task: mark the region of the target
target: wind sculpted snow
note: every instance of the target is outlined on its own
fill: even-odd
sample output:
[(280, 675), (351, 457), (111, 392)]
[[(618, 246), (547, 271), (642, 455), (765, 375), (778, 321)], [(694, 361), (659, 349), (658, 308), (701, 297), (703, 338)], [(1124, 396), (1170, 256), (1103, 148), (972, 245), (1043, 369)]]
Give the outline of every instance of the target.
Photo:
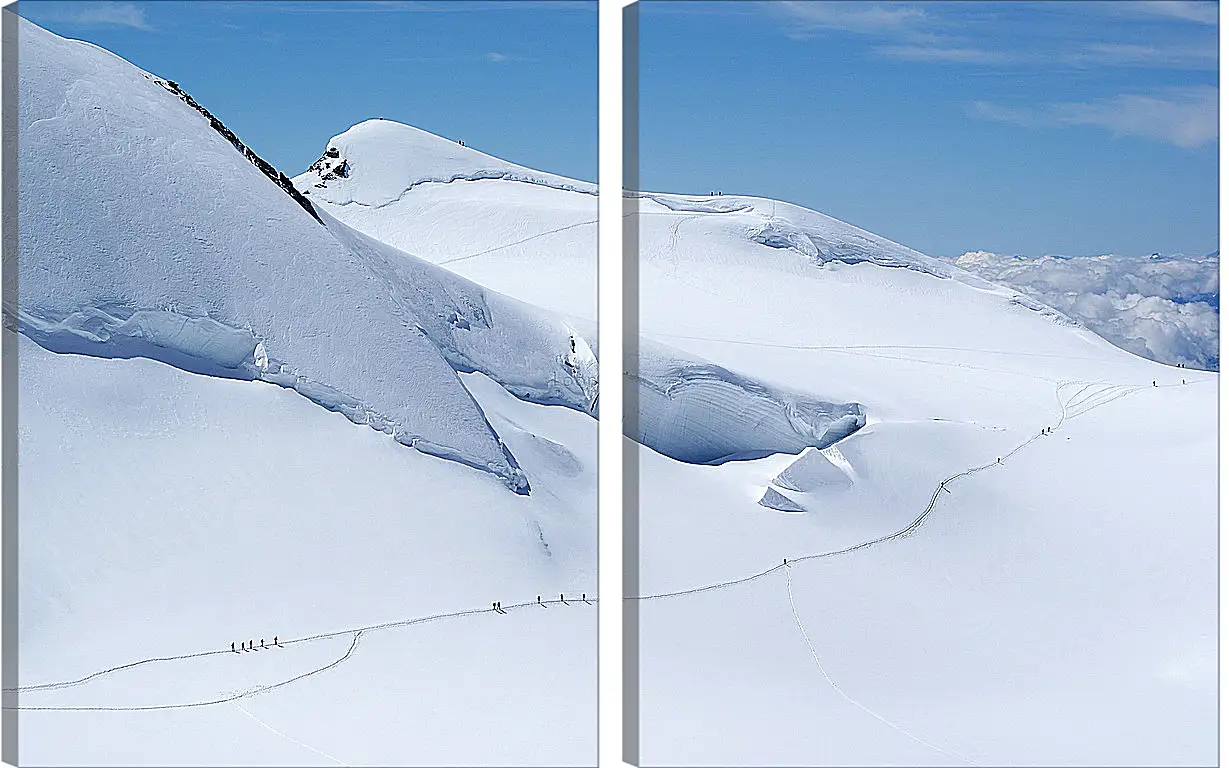
[(518, 492), (528, 492), (528, 481), (444, 356), (424, 331), (415, 306), (387, 299), (387, 281), (361, 253), (352, 252), (240, 154), (200, 113), (157, 84), (153, 77), (98, 47), (57, 37), (22, 20), (20, 75), (20, 331), (50, 350), (107, 357), (150, 357), (194, 372), (277, 383), (426, 453), (452, 459), (497, 475)]
[[(1112, 346), (1044, 303), (814, 211), (762, 198), (725, 195), (709, 197), (653, 194), (640, 198), (639, 320), (646, 336), (708, 363), (675, 364), (642, 342), (643, 375), (656, 375), (670, 394), (695, 386), (694, 400), (712, 406), (751, 382), (773, 382), (758, 413), (732, 395), (721, 409), (693, 415), (664, 397), (641, 395), (640, 419), (688, 447), (711, 445), (698, 459), (729, 451), (707, 429), (800, 442), (792, 422), (760, 421), (760, 413), (778, 413), (785, 386), (816, 403), (815, 448), (711, 466), (642, 448), (638, 457), (640, 761), (652, 765), (1057, 765), (1193, 765), (1214, 762), (1216, 747), (1216, 375), (1161, 366)], [(857, 403), (868, 423), (825, 449), (824, 426)]]
[[(293, 181), (313, 198), (339, 238), (374, 261), (397, 295), (422, 310), (423, 328), (458, 371), (482, 371), (521, 399), (593, 411), (596, 403), (596, 336), (593, 331), (594, 307), (585, 306), (576, 284), (593, 284), (597, 259), (594, 237), (582, 227), (596, 223), (596, 202), (586, 193), (592, 185), (514, 166), (420, 130), (386, 120), (368, 120), (329, 140), (320, 161)], [(642, 349), (650, 352), (636, 371), (644, 408), (638, 440), (654, 450), (683, 462), (711, 464), (826, 446), (860, 428), (866, 417), (857, 403), (832, 402), (809, 393), (806, 385), (791, 391), (668, 346), (645, 341)], [(741, 198), (681, 199), (653, 198), (671, 210), (723, 213), (750, 210), (753, 204)], [(508, 292), (519, 302), (459, 279), (460, 274)], [(488, 226), (458, 234), (458, 228), (479, 215)], [(448, 189), (456, 179), (476, 182), (461, 195)], [(470, 244), (466, 252), (451, 251), (460, 236)], [(519, 329), (515, 346), (509, 339), (509, 327)], [(545, 306), (560, 313), (555, 316), (537, 307)]]
[(825, 448), (860, 429), (866, 422), (866, 413), (860, 404), (832, 402), (767, 384), (653, 341), (643, 340), (640, 349), (640, 362), (636, 377), (639, 387), (638, 442), (676, 460), (698, 464), (719, 464), (729, 461), (761, 458), (776, 453), (796, 454), (808, 447)]
[(585, 333), (549, 312), (485, 289), (481, 286), (367, 236), (324, 214), (327, 227), (387, 283), (397, 303), (418, 318), (419, 327), (459, 373), (483, 372), (519, 398), (544, 405), (561, 405), (596, 415), (598, 395), (597, 359), (590, 345), (597, 346), (592, 329)]
[[(384, 206), (394, 202), (418, 185), (499, 179), (522, 182), (593, 195), (597, 194), (596, 185), (526, 168), (489, 155), (405, 124), (382, 119), (371, 119), (358, 124), (330, 141), (323, 160), (337, 154), (338, 162), (320, 163), (320, 167), (292, 179), (301, 191), (334, 205)], [(347, 170), (344, 176), (334, 172), (341, 162)]]

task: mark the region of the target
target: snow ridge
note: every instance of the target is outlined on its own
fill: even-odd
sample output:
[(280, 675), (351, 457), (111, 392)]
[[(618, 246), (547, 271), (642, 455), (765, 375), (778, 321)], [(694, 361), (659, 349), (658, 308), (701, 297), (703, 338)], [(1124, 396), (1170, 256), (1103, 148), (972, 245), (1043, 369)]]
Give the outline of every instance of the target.
[(105, 357), (148, 357), (195, 373), (275, 383), (424, 452), (491, 472), (517, 493), (529, 493), (528, 480), (442, 352), (420, 328), (432, 326), (408, 300), (389, 300), (388, 283), (366, 251), (351, 251), (336, 234), (301, 217), (299, 201), (269, 186), (250, 154), (236, 155), (234, 142), (199, 119), (200, 112), (168, 88), (151, 84), (152, 76), (101, 49), (61, 38), (21, 19), (19, 220), (21, 225), (19, 331), (51, 351)]
[(598, 380), (595, 333), (577, 330), (582, 323), (566, 321), (553, 313), (497, 293), (361, 233), (324, 213), (327, 229), (382, 278), (397, 302), (458, 373), (482, 372), (520, 399), (544, 405), (560, 405), (597, 416)]
[(279, 171), (249, 148), (229, 129), (217, 118), (188, 94), (175, 81), (153, 78), (154, 82), (177, 96), (188, 105), (203, 115), (214, 129), (229, 141), (242, 154), (319, 222), (323, 223), (312, 206), (284, 174)]
[(501, 180), (534, 184), (560, 190), (596, 195), (597, 187), (593, 184), (539, 171), (511, 163), (408, 125), (384, 119), (370, 119), (357, 124), (328, 142), (325, 157), (335, 153), (346, 169), (344, 176), (332, 170), (338, 163), (315, 164), (307, 171), (291, 180), (300, 189), (337, 206), (354, 205), (379, 208), (395, 203), (417, 187), (426, 184), (447, 184), (463, 181)]
[[(450, 184), (456, 182), (472, 182), (492, 180), (526, 183), (558, 190), (597, 196), (597, 188), (578, 182), (574, 183), (553, 181), (548, 178), (511, 171), (479, 170), (471, 173), (457, 174), (445, 177), (426, 177), (413, 180), (396, 198), (377, 203), (367, 203), (352, 199), (340, 201), (328, 200), (331, 204), (339, 206), (354, 205), (376, 209), (394, 205), (419, 186), (433, 184)], [(327, 188), (327, 182), (337, 178), (348, 178), (351, 169), (346, 160), (337, 165), (316, 170), (321, 180), (311, 186), (321, 189)], [(310, 189), (305, 188), (302, 194), (310, 194)], [(338, 174), (339, 168), (344, 168), (345, 174)], [(303, 176), (295, 178), (302, 183)]]

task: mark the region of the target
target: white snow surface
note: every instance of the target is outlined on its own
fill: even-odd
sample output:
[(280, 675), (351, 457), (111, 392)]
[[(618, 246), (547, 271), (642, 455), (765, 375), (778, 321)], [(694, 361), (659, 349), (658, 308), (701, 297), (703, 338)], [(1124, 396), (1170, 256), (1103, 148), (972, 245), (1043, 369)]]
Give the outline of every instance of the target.
[(324, 174), (309, 171), (294, 178), (297, 187), (331, 204), (381, 207), (397, 201), (419, 185), (498, 179), (533, 184), (596, 195), (596, 185), (538, 171), (511, 163), (411, 126), (383, 119), (371, 119), (358, 124), (330, 141), (327, 148), (336, 149), (349, 167), (347, 176), (332, 180), (322, 180)]
[[(466, 376), (467, 384), (537, 483), (532, 496), (511, 495), (494, 477), (399, 446), (280, 387), (188, 373), (148, 359), (114, 360), (49, 352), (22, 338), (20, 396), (20, 681), (23, 686), (68, 680), (141, 659), (217, 650), (219, 655), (143, 665), (76, 686), (19, 693), (20, 707), (148, 706), (209, 701), (291, 679), (340, 658), (354, 637), (346, 630), (473, 608), (475, 615), (366, 631), (345, 663), (291, 685), (215, 706), (149, 711), (21, 711), (18, 719), (22, 765), (571, 765), (592, 764), (596, 740), (596, 607), (580, 603), (494, 613), (489, 606), (595, 591), (596, 422), (582, 413), (521, 402), (479, 373)], [(230, 644), (276, 636), (285, 648), (231, 655)], [(340, 635), (294, 644), (295, 639), (333, 631)]]
[[(363, 122), (327, 143), (319, 168), (294, 178), (296, 186), (318, 204), (322, 214), (364, 233), (363, 242), (382, 241), (526, 302), (559, 312), (558, 327), (587, 345), (577, 362), (563, 364), (565, 385), (574, 371), (586, 368), (596, 346), (594, 293), (576, 290), (596, 281), (596, 200), (583, 182), (521, 173), (510, 175), (470, 173), (490, 158), (409, 126), (380, 120)], [(864, 424), (861, 406), (765, 382), (659, 341), (644, 340), (642, 363), (635, 374), (642, 393), (638, 440), (664, 454), (687, 462), (712, 463), (827, 446)], [(423, 326), (459, 370), (477, 367), (530, 401), (550, 403), (559, 402), (574, 406), (592, 390), (582, 375), (569, 399), (540, 395), (484, 366), (457, 359), (464, 339), (476, 336), (437, 322), (438, 330)], [(389, 268), (414, 271), (410, 286), (441, 280), (422, 264), (389, 256)], [(527, 361), (530, 373), (559, 369), (543, 363), (559, 346), (560, 333), (544, 332), (548, 341), (542, 355)], [(443, 176), (475, 179), (464, 184), (424, 183)], [(953, 271), (947, 266), (916, 254), (930, 269)], [(483, 227), (458, 228), (456, 221), (483, 221)], [(437, 171), (436, 162), (447, 162), (450, 176)], [(510, 314), (491, 306), (494, 318)], [(334, 170), (344, 163), (347, 172), (341, 177)], [(497, 366), (507, 370), (512, 361), (504, 360)], [(428, 297), (415, 304), (431, 304)]]
[[(424, 451), (495, 473), (520, 492), (528, 482), (455, 374), (482, 370), (525, 399), (594, 411), (596, 404), (596, 359), (582, 332), (550, 313), (501, 296), (354, 232), (334, 220), (324, 229), (230, 145), (201, 115), (157, 84), (154, 78), (102, 49), (62, 39), (22, 22), (21, 331), (51, 350), (109, 357), (148, 356), (195, 372), (275, 382)], [(595, 294), (591, 283), (572, 287), (577, 294)]]
[(395, 301), (418, 319), (418, 327), (458, 372), (484, 372), (520, 398), (545, 405), (562, 405), (595, 415), (598, 379), (595, 328), (591, 322), (570, 323), (553, 313), (497, 293), (362, 234), (322, 212), (330, 232), (353, 253), (359, 255), (389, 288)]
[[(640, 316), (644, 335), (771, 387), (864, 409), (866, 426), (827, 446), (714, 465), (683, 462), (644, 447), (639, 462), (640, 763), (646, 765), (1198, 765), (1215, 763), (1217, 746), (1217, 375), (1163, 366), (1121, 350), (1039, 301), (820, 214), (760, 197), (644, 194), (640, 204)], [(641, 365), (656, 366), (646, 343)]]
[[(365, 236), (320, 210), (320, 224), (161, 81), (96, 46), (57, 37), (23, 20), (20, 27), (20, 583), (20, 685), (59, 683), (144, 659), (176, 657), (115, 670), (78, 684), (27, 689), (18, 693), (21, 763), (31, 765), (592, 764), (596, 745), (596, 359), (593, 318), (526, 303)], [(461, 210), (447, 225), (461, 241), (473, 230), (515, 241)], [(278, 635), (283, 647), (232, 654), (229, 645)], [(576, 304), (593, 303), (596, 283), (568, 283)], [(489, 211), (518, 204), (495, 195), (480, 201)]]
[[(368, 120), (330, 140), (326, 148), (345, 152), (332, 162), (347, 161), (347, 177), (322, 181), (321, 174), (311, 170), (294, 178), (294, 183), (318, 209), (371, 237), (515, 298), (571, 316), (596, 322), (596, 252), (597, 198), (590, 184), (514, 166), (413, 127), (382, 120)], [(474, 180), (445, 183), (424, 181), (454, 177)]]

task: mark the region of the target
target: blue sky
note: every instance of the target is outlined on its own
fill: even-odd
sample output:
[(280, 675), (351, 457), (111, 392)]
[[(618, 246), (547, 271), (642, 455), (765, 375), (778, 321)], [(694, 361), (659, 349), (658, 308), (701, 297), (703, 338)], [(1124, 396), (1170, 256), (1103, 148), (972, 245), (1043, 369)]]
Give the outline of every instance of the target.
[(641, 5), (641, 188), (668, 191), (746, 193), (785, 199), (832, 215), (936, 256), (981, 249), (1023, 255), (1177, 252), (1202, 254), (1217, 248), (1217, 5), (1205, 2), (1124, 2), (713, 3), (648, 0)]
[(258, 153), (290, 176), (302, 171), (321, 154), (329, 138), (369, 117), (383, 117), (411, 124), (518, 163), (587, 180), (595, 180), (597, 160), (597, 5), (586, 2), (322, 2), (315, 0), (292, 2), (69, 2), (60, 0), (21, 0), (20, 14), (62, 36), (89, 40), (158, 75), (176, 81)]

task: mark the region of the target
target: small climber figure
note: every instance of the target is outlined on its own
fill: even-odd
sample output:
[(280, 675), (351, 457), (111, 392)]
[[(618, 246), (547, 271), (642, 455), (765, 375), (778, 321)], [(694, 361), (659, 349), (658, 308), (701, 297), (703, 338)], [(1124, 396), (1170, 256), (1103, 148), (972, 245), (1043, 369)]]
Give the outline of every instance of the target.
[(588, 603), (586, 595), (587, 594), (582, 592), (582, 601)]
[(1182, 385), (1184, 385), (1186, 384), (1185, 379), (1182, 379), (1181, 381)]
[(567, 604), (564, 598), (564, 594), (560, 592), (560, 602), (566, 605)]
[(571, 352), (574, 353), (576, 352), (576, 344), (575, 337), (571, 335), (570, 339), (570, 344)]
[(232, 641), (231, 644), (231, 648), (232, 652), (238, 652), (236, 649), (234, 641)]
[(273, 642), (274, 646), (276, 646), (280, 647), (279, 641), (278, 640), (278, 636), (274, 636)]
[(262, 638), (261, 643), (261, 648), (264, 649), (266, 648), (265, 640), (266, 639)]
[(1001, 465), (1001, 457), (997, 458), (996, 459), (996, 463), (1000, 463)]
[(1152, 383), (1154, 387), (1157, 387), (1157, 383), (1155, 379)]

